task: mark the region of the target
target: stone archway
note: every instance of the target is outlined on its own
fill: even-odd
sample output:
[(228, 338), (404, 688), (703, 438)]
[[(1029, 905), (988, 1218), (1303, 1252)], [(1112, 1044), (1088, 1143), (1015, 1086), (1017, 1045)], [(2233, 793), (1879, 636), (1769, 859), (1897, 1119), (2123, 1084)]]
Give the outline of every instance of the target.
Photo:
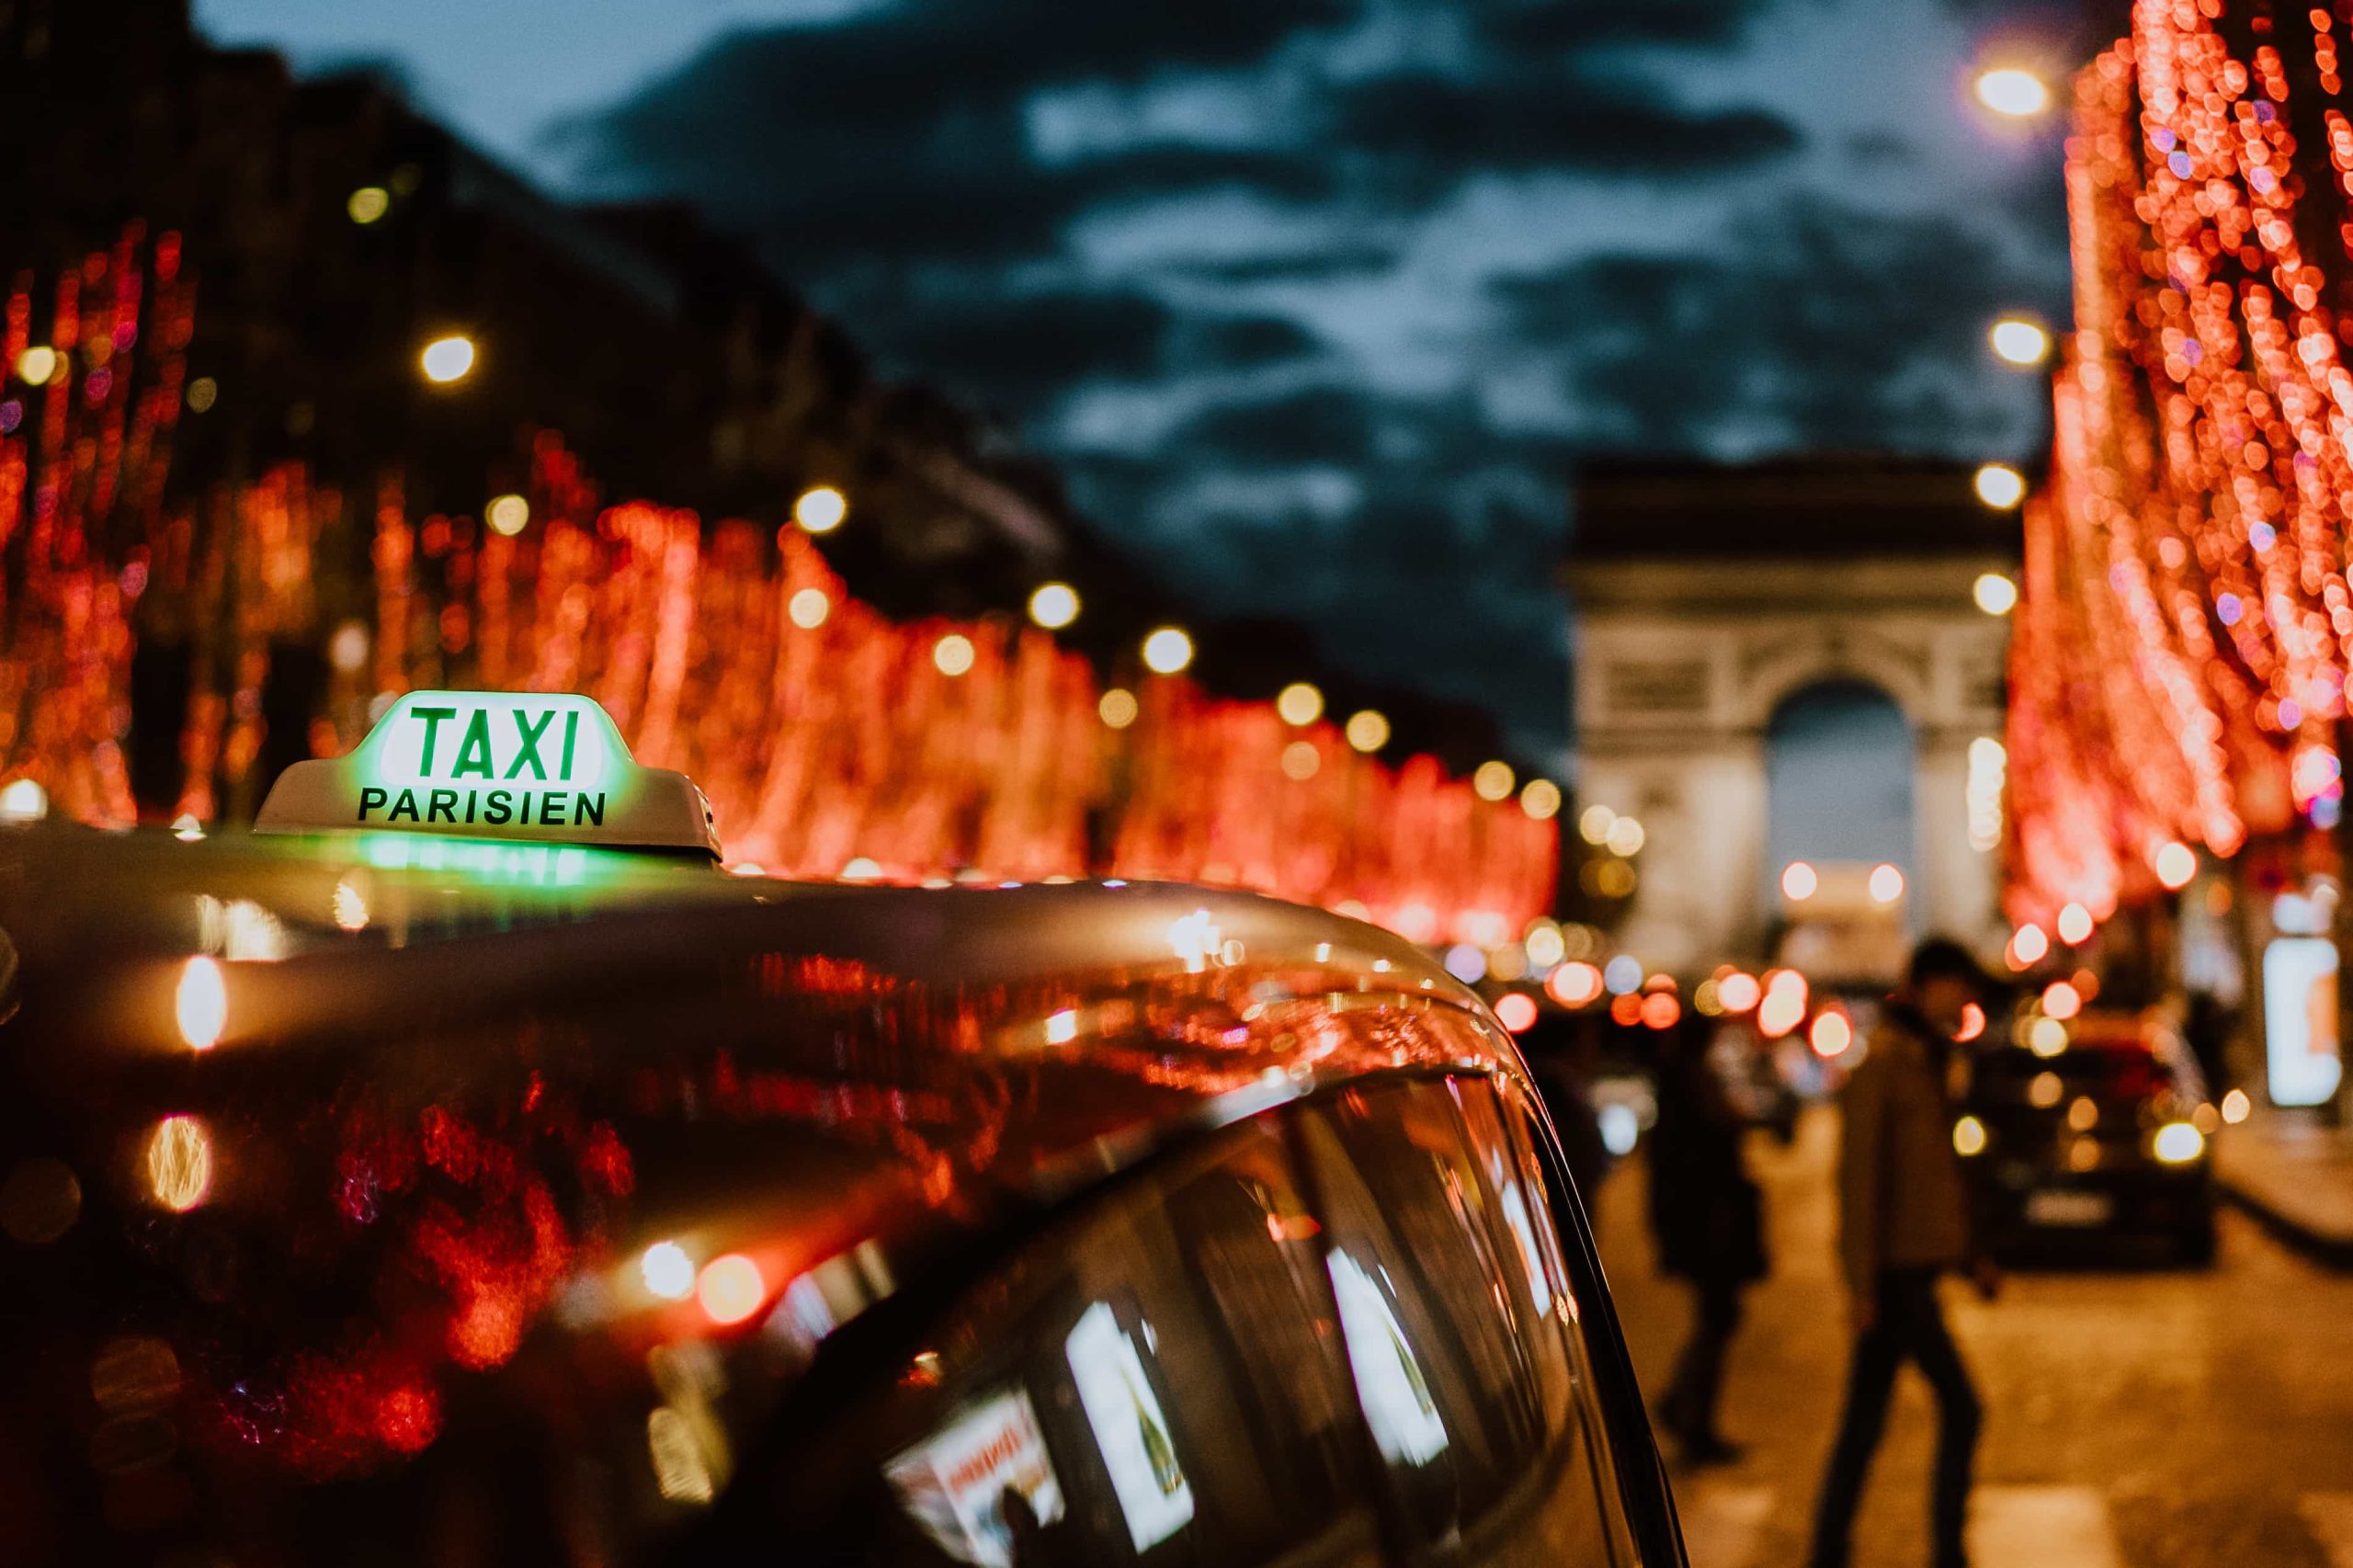
[(2002, 733), (2007, 622), (1977, 610), (1971, 590), (1981, 573), (2017, 573), (2017, 518), (1981, 506), (1963, 466), (1858, 460), (1805, 460), (1741, 468), (1616, 464), (1585, 475), (1565, 578), (1573, 597), (1574, 778), (1578, 801), (1638, 814), (1647, 830), (1638, 888), (1619, 935), (1623, 945), (1650, 965), (1680, 971), (1761, 960), (1773, 911), (1765, 894), (1768, 821), (1766, 737), (1775, 711), (1792, 695), (1825, 682), (1852, 679), (1886, 692), (1912, 731), (1915, 923), (1984, 943), (1999, 939), (1995, 855), (1970, 844), (1969, 743)]

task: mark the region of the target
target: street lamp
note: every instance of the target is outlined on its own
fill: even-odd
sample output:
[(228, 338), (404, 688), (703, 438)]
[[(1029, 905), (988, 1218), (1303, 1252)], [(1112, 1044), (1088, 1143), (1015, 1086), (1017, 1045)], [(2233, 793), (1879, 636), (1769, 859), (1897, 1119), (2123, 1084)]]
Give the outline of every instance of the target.
[(471, 338), (460, 333), (436, 338), (426, 345), (420, 354), (420, 366), (426, 379), (436, 383), (446, 384), (456, 382), (472, 373), (476, 362), (476, 346)]
[(1028, 600), (1028, 613), (1036, 625), (1048, 630), (1058, 630), (1072, 624), (1080, 611), (1080, 599), (1074, 589), (1065, 583), (1049, 582), (1037, 588)]
[(847, 517), (847, 501), (841, 491), (830, 485), (820, 484), (806, 490), (796, 500), (793, 510), (794, 520), (803, 529), (812, 534), (824, 534), (838, 527)]
[(1295, 682), (1284, 687), (1277, 698), (1276, 706), (1279, 714), (1286, 723), (1295, 727), (1302, 727), (1313, 723), (1323, 713), (1324, 699), (1319, 689), (1309, 682)]
[(1975, 96), (1985, 108), (2007, 119), (2029, 119), (2043, 113), (2051, 107), (2052, 96), (2049, 86), (2037, 74), (2019, 66), (1989, 68), (1979, 74), (1975, 82)]
[(528, 500), (518, 494), (505, 494), (492, 500), (485, 508), (485, 521), (493, 531), (504, 537), (513, 537), (519, 534), (529, 522), (530, 513)]
[(1987, 463), (1978, 468), (1973, 478), (1974, 493), (1983, 504), (1996, 510), (2008, 510), (2019, 505), (2028, 491), (2025, 478), (2016, 468), (2001, 463)]
[(2010, 315), (1997, 319), (1989, 329), (1988, 341), (1995, 356), (2009, 366), (2024, 369), (2039, 369), (2049, 358), (2052, 347), (2051, 334), (2040, 322), (2023, 315)]
[(1188, 667), (1194, 654), (1194, 642), (1183, 630), (1173, 627), (1163, 627), (1154, 631), (1145, 639), (1142, 647), (1143, 661), (1149, 670), (1161, 675), (1175, 675)]

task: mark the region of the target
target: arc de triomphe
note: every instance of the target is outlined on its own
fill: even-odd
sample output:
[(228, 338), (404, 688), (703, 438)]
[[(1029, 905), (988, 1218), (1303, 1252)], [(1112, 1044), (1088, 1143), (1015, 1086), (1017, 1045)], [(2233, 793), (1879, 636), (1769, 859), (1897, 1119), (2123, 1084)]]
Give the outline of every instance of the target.
[(1885, 459), (1806, 458), (1735, 467), (1657, 463), (1597, 463), (1581, 475), (1565, 579), (1572, 599), (1575, 799), (1636, 815), (1646, 828), (1637, 887), (1618, 939), (1652, 967), (1684, 973), (1722, 961), (1762, 962), (1779, 907), (1768, 865), (1768, 734), (1789, 699), (1831, 681), (1856, 681), (1880, 689), (1900, 709), (1911, 730), (1914, 880), (1906, 906), (1911, 927), (1998, 943), (1998, 852), (1984, 825), (1985, 747), (1972, 790), (1971, 743), (2002, 737), (2007, 620), (1979, 609), (1972, 592), (1981, 574), (2018, 574), (2018, 520), (1977, 501), (1968, 466)]

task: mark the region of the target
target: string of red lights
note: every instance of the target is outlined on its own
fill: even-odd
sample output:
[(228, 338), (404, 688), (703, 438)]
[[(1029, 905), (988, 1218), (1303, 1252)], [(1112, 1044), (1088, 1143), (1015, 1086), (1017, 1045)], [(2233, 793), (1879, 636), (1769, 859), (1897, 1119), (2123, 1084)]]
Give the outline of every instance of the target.
[(2334, 823), (2344, 801), (2336, 736), (2346, 710), (2353, 604), (2346, 578), (2347, 497), (2353, 494), (2353, 373), (2347, 369), (2347, 192), (2353, 190), (2353, 123), (2346, 118), (2332, 16), (2179, 0), (2140, 0), (2131, 32), (2079, 75), (2066, 165), (2077, 318), (2056, 383), (2052, 482), (2026, 512), (2026, 589), (2013, 640), (2010, 747), (2013, 915), (2045, 924), (2071, 903), (2103, 919), (2121, 902), (2188, 880), (2188, 843), (2229, 857), (2251, 837)]
[[(320, 755), (355, 744), (382, 695), (430, 685), (588, 692), (610, 710), (642, 760), (690, 772), (710, 795), (732, 863), (789, 876), (1020, 880), (1095, 874), (1237, 885), (1364, 915), (1417, 940), (1510, 941), (1551, 906), (1557, 866), (1557, 797), (1493, 800), (1425, 756), (1387, 767), (1320, 717), (1295, 724), (1268, 703), (1219, 699), (1179, 673), (1146, 675), (1133, 690), (1104, 688), (1089, 664), (1039, 628), (995, 619), (894, 623), (848, 594), (803, 526), (767, 529), (635, 499), (608, 504), (556, 433), (532, 438), (529, 485), (472, 517), (414, 516), (396, 469), (360, 505), (292, 463), (191, 499), (169, 494), (171, 434), (182, 410), (210, 400), (187, 371), (195, 296), (173, 235), (148, 246), (136, 228), (56, 282), (47, 341), (34, 340), (34, 279), (19, 276), (6, 298), (0, 427), (0, 586), (7, 619), (0, 659), (0, 773), (40, 782), (58, 809), (84, 821), (122, 824), (136, 815), (121, 746), (131, 721), (131, 662), (142, 631), (185, 643), (191, 667), (176, 813), (199, 824), (222, 819), (257, 781), (274, 646), (315, 646), (334, 672), (306, 741)], [(319, 575), (347, 552), (324, 546), (353, 527), (371, 528), (366, 618), (330, 627)]]

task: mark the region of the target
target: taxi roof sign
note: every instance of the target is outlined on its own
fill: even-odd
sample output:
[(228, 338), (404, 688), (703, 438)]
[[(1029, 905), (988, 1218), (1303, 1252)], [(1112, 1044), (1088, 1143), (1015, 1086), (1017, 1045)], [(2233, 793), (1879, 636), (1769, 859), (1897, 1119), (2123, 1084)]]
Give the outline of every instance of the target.
[(277, 779), (254, 823), (257, 835), (332, 831), (404, 832), (604, 846), (693, 850), (717, 857), (721, 850), (709, 806), (699, 788), (685, 774), (637, 765), (610, 716), (592, 699), (571, 694), (424, 691), (404, 694), (354, 750), (343, 757), (296, 762)]

